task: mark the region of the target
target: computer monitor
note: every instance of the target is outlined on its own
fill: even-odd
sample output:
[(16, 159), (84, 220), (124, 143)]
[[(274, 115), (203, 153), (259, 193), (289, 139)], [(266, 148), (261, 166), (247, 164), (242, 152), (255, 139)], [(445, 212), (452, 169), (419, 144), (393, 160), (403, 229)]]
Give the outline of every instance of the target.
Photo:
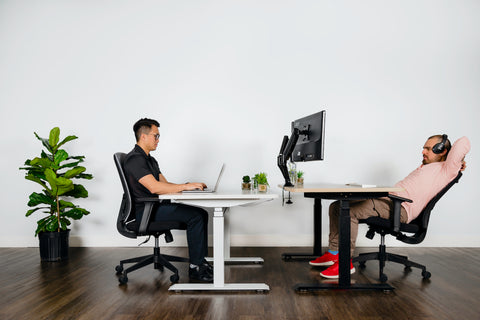
[(299, 119), (292, 122), (291, 127), (291, 137), (284, 136), (277, 160), (277, 163), (285, 179), (285, 186), (292, 186), (288, 172), (287, 166), (287, 162), (290, 158), (293, 161), (305, 161), (324, 160), (324, 154), (325, 122), (326, 115), (326, 111), (324, 110), (319, 112)]

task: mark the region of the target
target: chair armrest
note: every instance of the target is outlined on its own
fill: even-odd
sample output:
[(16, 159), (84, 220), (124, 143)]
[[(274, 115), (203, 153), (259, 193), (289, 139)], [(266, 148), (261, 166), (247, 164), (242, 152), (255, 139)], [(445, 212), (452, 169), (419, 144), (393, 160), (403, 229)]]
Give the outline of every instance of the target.
[(393, 200), (396, 199), (394, 200), (399, 200), (401, 204), (402, 201), (403, 202), (407, 202), (412, 203), (413, 201), (413, 200), (406, 198), (391, 194), (390, 194), (387, 196)]
[(159, 202), (160, 200), (159, 198), (155, 197), (150, 197), (146, 198), (136, 198), (135, 201), (138, 202)]
[(139, 227), (139, 235), (145, 235), (146, 233), (152, 210), (155, 203), (161, 201), (157, 198), (152, 198), (138, 198), (134, 200), (137, 202), (143, 202), (145, 206), (144, 205), (144, 210), (142, 216)]
[(395, 232), (399, 232), (400, 230), (400, 225), (401, 207), (401, 203), (404, 202), (410, 202), (408, 203), (414, 202), (410, 199), (409, 199), (390, 194), (390, 195), (387, 196), (393, 201), (393, 211), (391, 217), (393, 221), (393, 231)]

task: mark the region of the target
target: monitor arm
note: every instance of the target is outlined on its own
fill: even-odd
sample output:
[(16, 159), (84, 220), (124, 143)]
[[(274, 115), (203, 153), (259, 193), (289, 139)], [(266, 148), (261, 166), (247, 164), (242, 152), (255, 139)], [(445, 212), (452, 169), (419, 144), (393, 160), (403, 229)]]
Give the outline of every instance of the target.
[(284, 136), (279, 154), (277, 158), (277, 164), (280, 169), (285, 180), (284, 186), (288, 187), (289, 186), (294, 186), (291, 182), (290, 177), (288, 173), (287, 164), (288, 159), (291, 158), (292, 153), (299, 138), (300, 132), (297, 128), (293, 128), (290, 139), (286, 136)]

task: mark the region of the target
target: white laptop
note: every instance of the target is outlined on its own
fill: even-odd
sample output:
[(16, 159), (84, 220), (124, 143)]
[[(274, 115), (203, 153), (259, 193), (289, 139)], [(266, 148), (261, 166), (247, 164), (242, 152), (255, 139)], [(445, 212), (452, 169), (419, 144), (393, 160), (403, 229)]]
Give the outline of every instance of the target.
[(202, 190), (198, 189), (192, 190), (185, 190), (181, 192), (184, 193), (213, 193), (217, 191), (219, 184), (225, 168), (225, 164), (222, 165), (222, 166), (218, 177), (214, 188), (213, 190), (208, 188), (206, 188)]

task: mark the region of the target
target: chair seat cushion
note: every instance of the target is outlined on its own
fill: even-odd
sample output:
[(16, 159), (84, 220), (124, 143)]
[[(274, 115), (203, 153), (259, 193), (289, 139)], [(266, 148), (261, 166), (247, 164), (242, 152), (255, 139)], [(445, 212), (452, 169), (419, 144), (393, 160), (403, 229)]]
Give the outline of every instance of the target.
[[(390, 230), (394, 231), (393, 230), (393, 222), (389, 219), (385, 219), (378, 217), (370, 217), (366, 219), (359, 220), (360, 223), (365, 223), (372, 227), (376, 228), (377, 229), (382, 229), (388, 232)], [(419, 231), (420, 229), (418, 225), (414, 223), (401, 223), (400, 226), (400, 231), (405, 232), (411, 233), (415, 233)]]
[[(154, 222), (150, 222), (147, 228), (147, 234), (162, 233), (173, 229), (180, 230), (186, 230), (187, 225), (184, 223), (177, 221), (152, 221)], [(139, 224), (135, 221), (133, 221), (127, 225), (127, 228), (132, 231), (138, 232)]]

